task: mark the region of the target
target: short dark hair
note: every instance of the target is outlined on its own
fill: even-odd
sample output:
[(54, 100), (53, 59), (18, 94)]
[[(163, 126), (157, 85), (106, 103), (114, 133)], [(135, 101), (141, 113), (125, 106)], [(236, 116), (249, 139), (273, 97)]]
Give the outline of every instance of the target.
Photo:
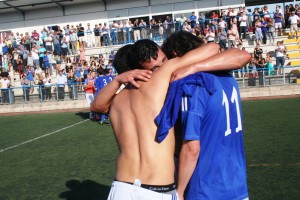
[(143, 39), (136, 42), (132, 45), (131, 50), (129, 55), (130, 57), (130, 61), (132, 64), (132, 69), (143, 69), (143, 63), (152, 61), (151, 60), (151, 58), (155, 60), (158, 58), (158, 54), (159, 48), (158, 43), (157, 45), (154, 41), (147, 39)]
[(128, 44), (120, 48), (115, 55), (115, 57), (113, 63), (113, 64), (115, 68), (118, 73), (119, 74), (120, 74), (127, 71), (131, 70), (130, 66), (131, 66), (130, 62), (129, 55), (131, 51), (132, 44)]
[(192, 50), (197, 48), (205, 42), (200, 38), (187, 31), (180, 31), (170, 35), (164, 42), (161, 49), (166, 55), (168, 59), (171, 59), (178, 56), (179, 57), (183, 56), (183, 55)]

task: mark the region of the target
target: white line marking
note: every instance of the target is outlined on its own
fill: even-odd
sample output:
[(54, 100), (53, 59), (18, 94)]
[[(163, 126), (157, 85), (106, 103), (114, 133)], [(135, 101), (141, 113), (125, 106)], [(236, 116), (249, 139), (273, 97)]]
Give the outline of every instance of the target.
[(34, 138), (30, 140), (28, 140), (19, 144), (3, 149), (0, 150), (0, 154), (1, 153), (8, 150), (15, 148), (20, 146), (34, 141), (40, 139), (51, 135), (59, 132), (64, 130), (75, 126), (85, 122), (89, 120), (90, 119), (86, 119), (86, 120), (76, 123), (66, 127), (60, 129), (50, 133), (48, 133), (44, 135)]

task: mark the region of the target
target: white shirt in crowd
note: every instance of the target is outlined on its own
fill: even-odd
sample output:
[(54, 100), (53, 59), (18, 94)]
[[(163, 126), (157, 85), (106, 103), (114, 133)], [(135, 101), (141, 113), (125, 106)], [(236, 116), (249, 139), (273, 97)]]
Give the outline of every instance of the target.
[(3, 77), (0, 81), (1, 85), (1, 89), (7, 89), (9, 86), (10, 82), (7, 78), (6, 81)]
[(43, 72), (41, 68), (37, 67), (39, 68), (35, 69), (35, 74), (38, 75), (43, 73), (41, 72)]
[(38, 60), (39, 58), (39, 56), (37, 52), (36, 54), (37, 51), (36, 50), (32, 50), (32, 52), (31, 50), (32, 56), (34, 60)]
[(49, 36), (44, 39), (46, 41), (45, 45), (46, 43), (46, 46), (51, 46), (52, 44), (52, 37)]
[(56, 78), (57, 84), (61, 86), (62, 88), (64, 84), (67, 83), (67, 79), (65, 75), (63, 73), (62, 75), (58, 75)]
[(293, 24), (297, 24), (300, 19), (298, 16), (299, 15), (293, 15), (295, 16), (290, 16), (289, 19), (290, 23)]
[(276, 56), (277, 57), (284, 57), (285, 56), (284, 53), (285, 47), (283, 46), (278, 46), (275, 50), (277, 51)]
[(243, 15), (243, 16), (239, 18), (240, 24), (240, 26), (247, 26), (247, 21), (248, 17), (245, 15)]

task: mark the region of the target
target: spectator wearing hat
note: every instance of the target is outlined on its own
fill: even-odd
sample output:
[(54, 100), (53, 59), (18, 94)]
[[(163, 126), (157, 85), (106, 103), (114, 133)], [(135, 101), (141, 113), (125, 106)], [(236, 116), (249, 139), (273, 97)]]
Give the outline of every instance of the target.
[(295, 15), (295, 11), (293, 11), (292, 10), (291, 15), (288, 20), (289, 20), (290, 24), (290, 30), (291, 32), (290, 37), (294, 38), (292, 37), (294, 37), (294, 32), (296, 33), (296, 37), (298, 40), (298, 24), (300, 23), (300, 19), (298, 15)]

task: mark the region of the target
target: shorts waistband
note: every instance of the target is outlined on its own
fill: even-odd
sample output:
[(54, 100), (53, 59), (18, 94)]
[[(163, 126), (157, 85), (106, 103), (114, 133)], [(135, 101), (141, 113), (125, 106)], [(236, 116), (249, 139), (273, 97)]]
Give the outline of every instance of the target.
[[(176, 184), (174, 183), (166, 185), (155, 185), (141, 184), (139, 187), (153, 191), (161, 193), (164, 193), (172, 191), (176, 189)], [(129, 184), (131, 185), (135, 185), (134, 183), (121, 181), (115, 179), (114, 181), (117, 181), (123, 183)]]

